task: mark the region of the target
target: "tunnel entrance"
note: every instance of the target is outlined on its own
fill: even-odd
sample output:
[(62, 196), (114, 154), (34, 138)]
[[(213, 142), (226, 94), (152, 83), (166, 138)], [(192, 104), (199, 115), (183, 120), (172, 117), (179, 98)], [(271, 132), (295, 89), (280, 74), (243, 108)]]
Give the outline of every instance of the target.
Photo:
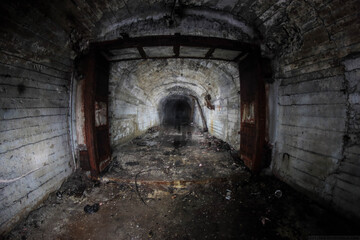
[[(97, 68), (98, 63), (112, 61), (141, 60), (145, 67), (152, 64), (147, 59), (184, 58), (192, 58), (219, 61), (237, 62), (238, 66), (230, 71), (232, 75), (240, 73), (241, 92), (236, 88), (226, 87), (227, 75), (211, 70), (214, 74), (207, 75), (213, 66), (221, 72), (225, 72), (220, 65), (208, 65), (200, 63), (189, 64), (189, 69), (184, 72), (181, 68), (183, 61), (174, 62), (174, 67), (178, 71), (173, 71), (167, 62), (163, 64), (159, 64), (149, 71), (142, 71), (140, 81), (128, 82), (122, 82), (121, 87), (125, 86), (129, 90), (115, 100), (124, 103), (119, 112), (111, 112), (117, 120), (116, 124), (112, 125), (112, 129), (117, 131), (117, 135), (111, 133), (115, 137), (115, 141), (127, 140), (155, 124), (175, 126), (178, 130), (174, 135), (187, 136), (186, 125), (192, 122), (199, 126), (202, 122), (204, 132), (208, 131), (206, 122), (209, 118), (210, 134), (215, 133), (225, 139), (231, 137), (233, 141), (238, 138), (235, 134), (240, 134), (240, 155), (251, 170), (256, 171), (260, 169), (265, 135), (265, 107), (266, 100), (264, 83), (261, 71), (261, 58), (259, 46), (226, 39), (175, 35), (169, 36), (140, 37), (94, 43), (92, 45), (92, 51), (84, 58), (88, 59), (79, 65), (86, 74), (83, 99), (85, 126), (78, 134), (84, 134), (86, 149), (80, 154), (82, 161), (89, 162), (92, 178), (98, 178), (100, 172), (110, 164), (110, 151), (104, 151), (102, 155), (102, 148), (110, 149), (110, 125), (96, 126), (95, 117), (99, 110), (108, 113), (107, 106), (98, 110), (95, 103), (102, 102), (107, 103), (108, 91), (102, 91), (108, 89), (109, 74), (105, 80), (100, 77), (102, 70)], [(202, 111), (203, 96), (214, 89), (218, 90), (209, 110)], [(232, 129), (240, 129), (229, 134), (226, 127), (231, 126), (223, 120), (230, 116), (227, 112), (230, 108), (234, 108), (231, 114)], [(240, 93), (240, 97), (221, 98), (225, 94)], [(133, 57), (128, 58), (122, 52), (129, 50), (135, 51)], [(198, 73), (202, 76), (208, 76), (201, 81), (197, 79)], [(155, 54), (160, 49), (167, 49), (159, 55)], [(240, 110), (237, 101), (232, 100), (240, 98)], [(151, 81), (154, 77), (162, 81)], [(109, 65), (103, 64), (107, 66), (106, 72), (109, 73)], [(139, 95), (147, 95), (143, 100)], [(239, 119), (239, 109), (243, 118)], [(132, 64), (126, 63), (124, 68)], [(139, 83), (144, 86), (135, 86)], [(111, 52), (112, 57), (106, 53)], [(150, 81), (142, 81), (149, 78)], [(218, 89), (220, 85), (224, 87)]]
[(187, 125), (191, 123), (193, 120), (193, 108), (191, 100), (188, 97), (184, 96), (177, 95), (166, 98), (163, 102), (160, 110), (160, 114), (161, 124), (170, 126), (179, 127), (183, 125)]

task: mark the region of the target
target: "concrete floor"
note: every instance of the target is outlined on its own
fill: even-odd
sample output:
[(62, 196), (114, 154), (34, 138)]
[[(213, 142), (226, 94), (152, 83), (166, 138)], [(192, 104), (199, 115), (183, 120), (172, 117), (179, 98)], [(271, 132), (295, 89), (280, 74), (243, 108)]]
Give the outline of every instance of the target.
[(144, 135), (136, 138), (127, 144), (116, 147), (113, 156), (115, 160), (103, 180), (113, 180), (118, 181), (137, 178), (141, 182), (162, 182), (166, 184), (178, 181), (188, 182), (210, 180), (226, 177), (237, 173), (242, 170), (240, 166), (235, 163), (232, 157), (229, 153), (235, 151), (228, 144), (205, 133), (201, 133), (197, 128), (189, 126), (178, 126), (174, 127), (156, 127), (151, 129)]
[[(97, 181), (90, 181), (84, 173), (76, 172), (57, 192), (52, 194), (38, 209), (34, 211), (4, 239), (305, 239), (314, 235), (360, 235), (359, 223), (348, 220), (331, 211), (326, 209), (274, 178), (269, 176), (252, 176), (240, 162), (232, 157), (233, 150), (226, 143), (202, 133), (195, 128), (189, 127), (170, 128), (162, 127), (151, 129), (144, 135), (135, 139), (129, 143), (116, 148), (113, 155), (113, 161), (107, 172)], [(99, 210), (94, 213), (85, 213), (84, 206), (99, 203)]]

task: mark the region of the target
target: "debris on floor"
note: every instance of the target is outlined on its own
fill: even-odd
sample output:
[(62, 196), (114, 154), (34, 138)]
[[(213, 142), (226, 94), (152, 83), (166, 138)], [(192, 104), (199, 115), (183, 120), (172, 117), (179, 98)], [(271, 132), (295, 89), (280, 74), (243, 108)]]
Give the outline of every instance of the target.
[(84, 212), (88, 213), (90, 214), (95, 213), (99, 210), (100, 206), (99, 203), (96, 203), (92, 205), (86, 205), (84, 208)]
[(281, 198), (282, 196), (282, 191), (280, 190), (276, 190), (274, 194), (277, 198)]
[[(114, 153), (113, 161), (107, 171), (99, 181), (92, 181), (82, 172), (76, 172), (56, 191), (11, 232), (3, 238), (7, 240), (20, 239), (144, 239), (296, 239), (308, 239), (309, 236), (360, 235), (359, 222), (346, 219), (334, 212), (323, 207), (271, 176), (253, 175), (241, 164), (231, 157), (231, 151), (216, 151), (214, 147), (221, 149), (215, 142), (220, 141), (202, 134), (195, 129), (187, 129), (184, 135), (177, 130), (157, 128), (121, 147)], [(136, 145), (137, 140), (153, 143), (145, 146)], [(181, 141), (180, 146), (174, 145), (174, 140)], [(200, 148), (204, 142), (206, 149)]]

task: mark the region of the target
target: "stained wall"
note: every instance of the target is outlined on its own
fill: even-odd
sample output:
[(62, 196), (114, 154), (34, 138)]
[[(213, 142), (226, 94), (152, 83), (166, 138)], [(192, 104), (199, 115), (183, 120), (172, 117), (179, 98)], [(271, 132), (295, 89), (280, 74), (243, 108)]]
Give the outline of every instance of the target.
[[(0, 16), (1, 27), (0, 52), (0, 235), (38, 206), (51, 192), (55, 191), (73, 170), (73, 160), (70, 148), (69, 129), (69, 121), (70, 87), (72, 63), (70, 56), (70, 51), (67, 45), (67, 36), (63, 30), (57, 27), (36, 10), (30, 11), (25, 8), (15, 10), (15, 6), (7, 5), (5, 14), (3, 7)], [(16, 14), (21, 14), (21, 18), (15, 17)]]

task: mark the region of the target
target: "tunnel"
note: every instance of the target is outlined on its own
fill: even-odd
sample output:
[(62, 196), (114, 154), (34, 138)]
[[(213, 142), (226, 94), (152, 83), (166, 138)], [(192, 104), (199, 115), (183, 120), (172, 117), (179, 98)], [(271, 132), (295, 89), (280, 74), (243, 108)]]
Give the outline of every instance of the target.
[(192, 110), (194, 107), (191, 100), (190, 101), (189, 97), (183, 96), (170, 96), (172, 97), (167, 97), (163, 102), (160, 112), (160, 114), (161, 124), (166, 125), (171, 125), (175, 127), (178, 127), (182, 125), (189, 125), (192, 121), (193, 123), (193, 115)]
[(0, 239), (287, 239), (314, 239), (318, 237), (358, 237), (360, 212), (360, 116), (360, 6), (358, 0), (320, 0), (314, 1), (252, 0), (159, 0), (155, 1), (133, 0), (66, 0), (62, 1), (16, 0), (2, 0), (0, 7)]

